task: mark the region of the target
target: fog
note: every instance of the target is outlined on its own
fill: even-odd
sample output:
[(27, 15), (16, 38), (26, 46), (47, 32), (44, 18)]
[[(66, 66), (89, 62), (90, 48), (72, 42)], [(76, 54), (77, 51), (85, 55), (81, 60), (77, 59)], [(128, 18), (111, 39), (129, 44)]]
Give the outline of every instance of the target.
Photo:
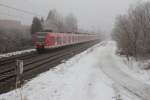
[[(106, 32), (110, 32), (112, 28), (115, 21), (115, 17), (120, 14), (126, 13), (129, 7), (130, 6), (143, 1), (147, 1), (145, 0), (6, 0), (0, 0), (0, 3), (9, 5), (13, 7), (25, 10), (31, 12), (35, 13), (46, 18), (47, 15), (50, 9), (55, 9), (64, 16), (68, 15), (69, 13), (73, 13), (77, 18), (78, 19), (79, 27), (83, 28), (84, 29), (93, 31), (97, 31), (101, 30)], [(19, 20), (24, 24), (31, 24), (33, 16), (34, 15), (30, 15), (15, 11), (11, 9), (3, 7), (0, 6), (0, 19), (14, 19)]]

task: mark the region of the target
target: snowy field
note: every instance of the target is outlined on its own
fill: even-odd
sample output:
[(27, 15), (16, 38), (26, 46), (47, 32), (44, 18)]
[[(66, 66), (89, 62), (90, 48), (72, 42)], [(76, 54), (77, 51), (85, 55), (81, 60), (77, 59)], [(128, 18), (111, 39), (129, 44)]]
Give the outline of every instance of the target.
[(29, 53), (30, 52), (35, 51), (35, 49), (28, 49), (26, 50), (19, 51), (8, 53), (0, 54), (0, 58), (14, 56), (12, 55), (17, 55), (25, 53)]
[[(127, 72), (129, 67), (126, 63), (123, 57), (120, 57), (115, 54), (116, 50), (116, 45), (114, 41), (105, 41), (99, 44), (98, 44), (83, 52), (82, 53), (75, 56), (69, 60), (46, 72), (40, 75), (33, 79), (23, 86), (23, 88), (14, 90), (8, 93), (7, 93), (0, 95), (0, 100), (118, 100), (115, 98), (120, 96), (121, 100), (143, 100), (139, 97), (135, 96), (135, 94), (128, 91), (123, 87), (130, 88), (137, 91), (137, 93), (141, 92), (140, 89), (144, 88), (148, 85), (144, 86), (146, 85), (142, 82), (146, 81), (139, 78), (137, 80), (133, 78), (138, 78), (133, 76), (134, 72), (131, 71)], [(139, 85), (142, 88), (138, 88)], [(147, 96), (146, 94), (143, 96)], [(130, 84), (127, 83), (130, 82)]]

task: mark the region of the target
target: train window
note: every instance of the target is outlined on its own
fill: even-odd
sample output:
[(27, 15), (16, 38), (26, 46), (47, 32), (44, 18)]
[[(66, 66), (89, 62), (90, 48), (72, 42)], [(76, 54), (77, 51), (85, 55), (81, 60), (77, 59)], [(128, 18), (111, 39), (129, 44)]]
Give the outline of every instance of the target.
[(56, 38), (58, 37), (54, 37), (54, 43), (56, 43), (58, 39)]
[(58, 42), (61, 42), (61, 38), (59, 36), (58, 38)]
[(64, 43), (64, 39), (65, 38), (61, 37), (61, 42)]
[(67, 37), (65, 35), (64, 39), (64, 43), (67, 43)]
[(61, 43), (59, 42), (61, 42), (61, 37), (57, 37), (57, 42)]
[(71, 36), (69, 36), (69, 43), (71, 43)]
[(64, 35), (63, 38), (63, 43), (66, 43), (66, 39)]
[(48, 33), (45, 32), (38, 32), (36, 33), (37, 37), (37, 41), (40, 42), (44, 42), (45, 35)]
[(36, 32), (37, 36), (44, 36), (48, 33), (46, 32), (37, 32), (37, 34)]
[(58, 42), (61, 42), (61, 37), (59, 37)]
[(55, 43), (55, 37), (51, 37), (52, 44), (53, 43)]
[(75, 36), (73, 36), (73, 43), (75, 40)]
[(72, 41), (72, 36), (70, 34), (70, 42), (69, 43), (73, 42)]

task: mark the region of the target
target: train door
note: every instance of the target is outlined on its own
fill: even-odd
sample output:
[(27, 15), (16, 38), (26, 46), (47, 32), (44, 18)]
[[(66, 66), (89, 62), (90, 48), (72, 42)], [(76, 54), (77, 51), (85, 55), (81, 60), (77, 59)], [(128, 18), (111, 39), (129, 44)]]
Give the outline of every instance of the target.
[(59, 33), (57, 33), (57, 46), (61, 46), (62, 44), (62, 35)]

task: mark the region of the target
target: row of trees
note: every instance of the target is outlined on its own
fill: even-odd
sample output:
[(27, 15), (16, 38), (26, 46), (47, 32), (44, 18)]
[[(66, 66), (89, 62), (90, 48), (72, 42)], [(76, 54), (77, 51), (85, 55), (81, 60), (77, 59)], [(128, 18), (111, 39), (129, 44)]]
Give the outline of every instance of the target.
[(50, 12), (49, 12), (47, 17), (45, 21), (43, 18), (40, 19), (36, 17), (33, 18), (33, 21), (31, 27), (31, 33), (33, 34), (38, 31), (47, 30), (52, 30), (54, 32), (77, 32), (78, 30), (78, 25), (76, 17), (72, 14), (69, 14), (69, 15), (65, 17), (61, 16), (61, 14), (60, 14), (55, 10), (50, 10)]
[(0, 53), (4, 53), (9, 52), (20, 50), (31, 48), (31, 39), (29, 29), (28, 27), (25, 27), (21, 29), (13, 28), (15, 29), (6, 29), (8, 30), (1, 28), (0, 29)]
[(118, 46), (121, 50), (123, 52), (127, 55), (136, 57), (137, 58), (139, 56), (143, 56), (148, 53), (150, 53), (150, 2), (145, 2), (143, 3), (138, 4), (134, 7), (131, 7), (128, 12), (127, 14), (118, 16), (116, 21), (115, 26), (113, 30), (113, 39), (117, 40)]

